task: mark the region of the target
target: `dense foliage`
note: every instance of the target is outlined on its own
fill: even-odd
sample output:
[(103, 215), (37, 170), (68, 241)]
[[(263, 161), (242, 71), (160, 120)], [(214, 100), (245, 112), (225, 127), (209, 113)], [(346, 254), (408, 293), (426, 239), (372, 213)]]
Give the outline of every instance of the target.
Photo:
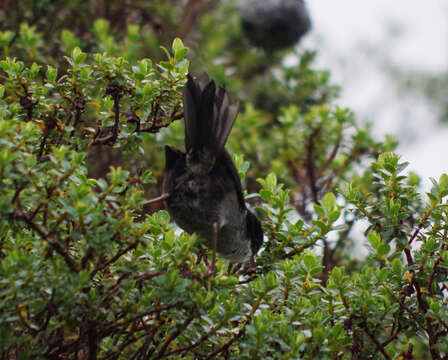
[[(20, 1), (8, 4), (21, 16), (11, 16), (0, 34), (2, 48), (0, 98), (0, 355), (2, 359), (368, 359), (448, 359), (448, 206), (448, 176), (442, 174), (428, 194), (419, 194), (417, 175), (404, 172), (406, 165), (393, 151), (397, 143), (390, 137), (381, 142), (372, 138), (368, 127), (359, 127), (350, 111), (334, 105), (338, 88), (329, 84), (329, 74), (313, 69), (313, 53), (296, 52), (296, 66), (281, 65), (288, 52), (271, 55), (246, 46), (233, 2), (198, 1), (199, 8), (187, 3), (184, 17), (181, 2), (137, 1), (121, 15), (118, 2), (111, 2), (102, 19), (97, 19), (89, 30), (89, 21), (97, 17), (98, 2), (60, 2)], [(183, 146), (181, 91), (188, 71), (207, 71), (243, 102), (228, 144), (247, 190), (247, 200), (262, 220), (265, 237), (264, 247), (256, 259), (256, 271), (249, 273), (218, 259), (215, 276), (208, 276), (207, 253), (199, 238), (179, 231), (166, 212), (145, 206), (145, 202), (158, 192), (163, 170), (163, 145)], [(85, 19), (69, 12), (50, 26), (45, 18), (66, 7), (84, 10)], [(368, 257), (353, 256), (363, 245), (369, 248)], [(125, 22), (151, 20), (151, 28)], [(171, 39), (175, 33), (187, 38), (190, 51), (179, 38)], [(155, 22), (170, 30), (154, 32)]]

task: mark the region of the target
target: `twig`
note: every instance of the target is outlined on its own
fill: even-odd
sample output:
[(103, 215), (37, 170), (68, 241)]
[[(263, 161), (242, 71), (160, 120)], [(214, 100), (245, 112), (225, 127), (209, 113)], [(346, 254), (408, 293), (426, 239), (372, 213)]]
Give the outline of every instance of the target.
[(423, 227), (425, 222), (427, 221), (433, 210), (435, 205), (431, 205), (429, 209), (426, 212), (423, 217), (420, 221), (419, 225), (412, 235), (410, 239), (409, 238), (408, 243), (410, 246), (415, 238), (416, 238)]
[(319, 234), (317, 235), (316, 235), (308, 242), (304, 244), (303, 244), (296, 249), (291, 251), (287, 254), (285, 255), (284, 259), (287, 259), (292, 257), (302, 252), (306, 249), (312, 246), (321, 238), (320, 234)]
[(212, 353), (208, 355), (207, 359), (211, 359), (209, 360), (215, 359), (215, 356), (222, 352), (227, 350), (234, 342), (244, 334), (245, 327), (250, 323), (255, 312), (258, 308), (260, 306), (262, 297), (258, 297), (252, 308), (250, 312), (246, 317), (246, 320), (242, 325), (238, 333), (234, 336), (228, 341), (220, 347), (212, 352)]
[(306, 166), (309, 183), (311, 190), (312, 197), (315, 204), (319, 203), (318, 195), (318, 191), (316, 181), (315, 166), (314, 161), (315, 161), (314, 157), (315, 143), (315, 139), (319, 134), (322, 128), (318, 127), (313, 131), (308, 140), (307, 147), (307, 155), (305, 165)]
[(138, 314), (127, 320), (121, 322), (117, 322), (113, 324), (105, 324), (102, 330), (103, 334), (108, 334), (112, 332), (116, 329), (121, 327), (126, 326), (136, 320), (156, 313), (160, 313), (163, 311), (178, 307), (184, 304), (184, 302), (183, 301), (179, 301), (174, 303), (160, 306), (152, 309), (146, 312)]
[(136, 280), (138, 282), (144, 281), (150, 279), (154, 277), (160, 276), (166, 273), (166, 271), (160, 271), (155, 273), (149, 274), (144, 274), (137, 277)]
[(158, 356), (154, 359), (159, 359), (165, 356), (164, 354), (170, 343), (178, 336), (179, 336), (182, 331), (187, 328), (189, 324), (194, 320), (193, 316), (190, 316), (190, 317), (186, 319), (180, 327), (175, 331), (169, 335), (161, 346), (160, 351), (159, 349)]
[(126, 248), (119, 251), (109, 260), (103, 264), (101, 266), (97, 265), (90, 275), (91, 280), (95, 275), (95, 274), (105, 268), (110, 264), (114, 262), (119, 259), (122, 255), (126, 254), (129, 251), (137, 247), (137, 246), (139, 242), (140, 241), (136, 240), (127, 247)]
[(68, 267), (74, 272), (79, 272), (79, 267), (77, 263), (72, 259), (68, 252), (64, 250), (58, 242), (54, 241), (55, 234), (51, 233), (47, 234), (35, 223), (25, 214), (20, 210), (14, 210), (13, 216), (17, 219), (24, 221), (28, 226), (39, 234), (43, 239), (47, 241), (56, 252), (63, 257)]
[(369, 337), (374, 343), (379, 351), (381, 352), (385, 359), (390, 360), (391, 360), (391, 358), (387, 353), (382, 345), (375, 337), (370, 331), (367, 325), (368, 324), (364, 322), (362, 325), (364, 330)]
[(338, 134), (338, 135), (335, 146), (334, 146), (332, 151), (329, 156), (326, 160), (322, 167), (319, 170), (319, 177), (321, 177), (322, 176), (324, 171), (330, 166), (332, 161), (333, 161), (337, 154), (341, 143), (342, 137), (342, 129)]
[(403, 301), (398, 298), (395, 294), (387, 285), (388, 284), (382, 283), (383, 286), (392, 298), (394, 298), (396, 302), (397, 301), (401, 308), (405, 310), (413, 319), (418, 326), (425, 332), (427, 332), (427, 330), (425, 327), (419, 320), (416, 316)]

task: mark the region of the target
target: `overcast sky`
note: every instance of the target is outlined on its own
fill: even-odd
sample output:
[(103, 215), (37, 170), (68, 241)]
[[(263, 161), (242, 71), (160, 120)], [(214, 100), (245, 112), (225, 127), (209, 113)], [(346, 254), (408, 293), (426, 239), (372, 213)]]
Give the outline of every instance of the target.
[(373, 122), (375, 134), (380, 137), (387, 133), (392, 134), (402, 142), (398, 151), (404, 160), (411, 163), (410, 169), (418, 173), (425, 181), (425, 189), (429, 186), (429, 177), (438, 178), (442, 172), (448, 173), (448, 127), (441, 127), (437, 122), (438, 114), (423, 97), (412, 94), (405, 94), (394, 87), (389, 74), (384, 70), (384, 66), (397, 66), (401, 69), (419, 71), (434, 74), (448, 71), (448, 3), (444, 0), (377, 0), (373, 1), (345, 0), (307, 0), (313, 22), (313, 31), (300, 46), (319, 50), (318, 63), (319, 68), (331, 69), (332, 81), (341, 85), (343, 90), (341, 98), (338, 103), (354, 110), (360, 120)]

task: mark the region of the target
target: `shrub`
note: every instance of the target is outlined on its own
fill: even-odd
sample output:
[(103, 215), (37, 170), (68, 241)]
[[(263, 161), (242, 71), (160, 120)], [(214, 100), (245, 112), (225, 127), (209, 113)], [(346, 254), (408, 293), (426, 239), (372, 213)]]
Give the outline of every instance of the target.
[[(447, 358), (448, 350), (447, 271), (448, 267), (447, 218), (448, 177), (443, 174), (426, 196), (419, 193), (417, 175), (404, 172), (406, 165), (394, 152), (395, 140), (374, 141), (367, 127), (357, 126), (352, 113), (333, 104), (337, 89), (328, 83), (328, 74), (312, 69), (313, 54), (302, 54), (299, 66), (290, 68), (274, 64), (277, 70), (247, 83), (249, 89), (258, 82), (271, 84), (254, 93), (244, 91), (243, 80), (252, 66), (244, 67), (245, 56), (257, 55), (252, 51), (238, 58), (238, 74), (225, 81), (245, 101), (228, 144), (240, 173), (249, 190), (245, 197), (261, 216), (265, 233), (264, 247), (257, 258), (256, 273), (242, 275), (218, 259), (216, 274), (209, 278), (200, 238), (179, 231), (165, 211), (145, 208), (146, 200), (158, 192), (155, 184), (162, 176), (162, 145), (179, 145), (183, 143), (181, 94), (189, 64), (185, 57), (188, 49), (176, 38), (162, 61), (140, 60), (132, 39), (119, 42), (98, 36), (93, 46), (99, 53), (81, 51), (82, 42), (73, 34), (62, 32), (65, 58), (41, 57), (42, 36), (24, 24), (18, 38), (5, 52), (29, 54), (20, 60), (6, 56), (1, 62), (0, 100), (0, 353), (4, 359), (185, 359), (229, 358), (252, 359)], [(223, 68), (206, 60), (215, 51), (202, 35), (204, 67), (219, 79)], [(354, 242), (368, 244), (369, 254), (364, 260), (352, 257)], [(94, 24), (94, 34), (109, 32), (106, 20)], [(208, 29), (214, 18), (207, 14), (198, 29)], [(227, 43), (215, 42), (216, 47), (229, 50)], [(364, 224), (363, 230), (354, 231), (357, 224)], [(111, 48), (100, 48), (105, 41)]]

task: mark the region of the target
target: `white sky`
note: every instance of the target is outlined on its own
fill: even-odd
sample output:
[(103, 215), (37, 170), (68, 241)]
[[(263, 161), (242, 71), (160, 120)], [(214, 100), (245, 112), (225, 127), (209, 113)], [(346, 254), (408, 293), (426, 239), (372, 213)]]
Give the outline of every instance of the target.
[(341, 99), (337, 102), (354, 110), (359, 120), (368, 120), (374, 124), (374, 132), (379, 137), (387, 133), (394, 135), (400, 142), (399, 153), (405, 161), (410, 161), (410, 169), (418, 173), (424, 180), (425, 190), (429, 187), (429, 177), (438, 178), (442, 172), (448, 173), (448, 126), (442, 127), (437, 123), (438, 114), (424, 98), (402, 93), (395, 88), (389, 74), (382, 68), (391, 64), (405, 70), (415, 70), (433, 74), (448, 72), (448, 3), (444, 0), (380, 0), (370, 1), (348, 0), (308, 0), (307, 4), (313, 21), (313, 31), (299, 46), (318, 50), (318, 68), (330, 69), (332, 82), (339, 84), (342, 88)]

